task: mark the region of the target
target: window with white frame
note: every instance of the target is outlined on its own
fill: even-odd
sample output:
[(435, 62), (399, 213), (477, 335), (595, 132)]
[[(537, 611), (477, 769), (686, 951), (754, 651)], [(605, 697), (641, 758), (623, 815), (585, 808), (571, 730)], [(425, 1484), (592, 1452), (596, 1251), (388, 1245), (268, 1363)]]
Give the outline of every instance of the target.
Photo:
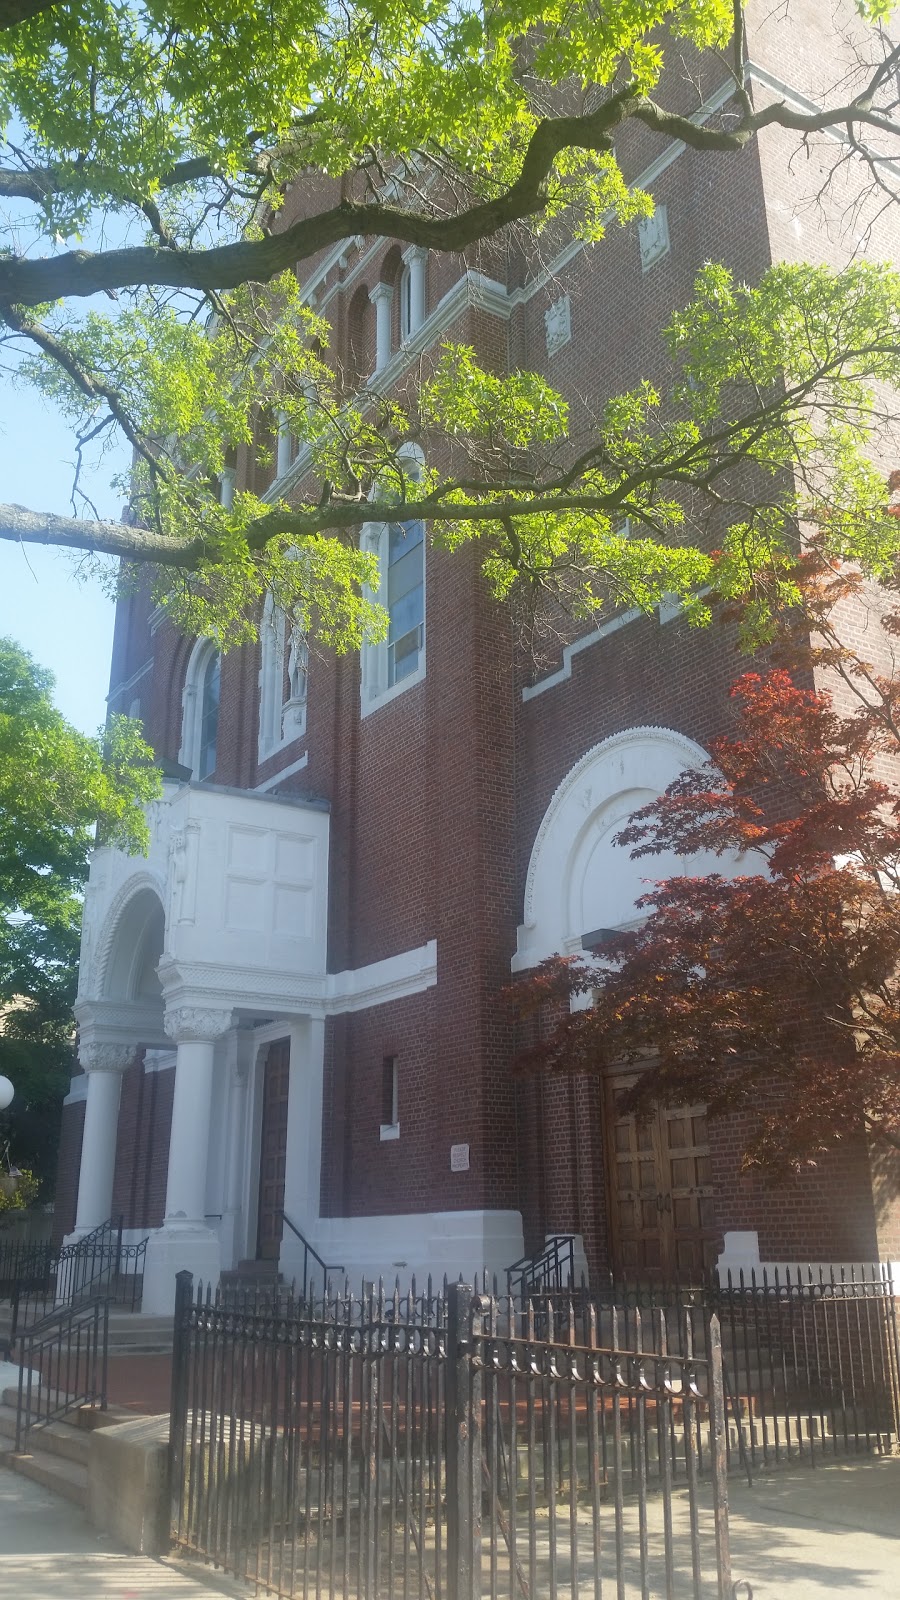
[[(425, 671), (425, 525), (419, 518), (367, 526), (363, 534), (363, 547), (377, 556), (379, 571), (379, 589), (376, 597), (388, 612), (388, 632), (385, 640), (365, 645), (362, 654), (362, 715), (367, 714), (423, 678)], [(422, 463), (420, 452), (411, 449), (406, 457), (407, 474), (414, 481), (421, 475)]]
[(402, 266), (398, 281), (399, 301), (399, 331), (401, 343), (410, 337), (411, 333), (415, 331), (413, 318), (412, 295), (412, 276), (409, 263), (405, 262)]
[(189, 659), (182, 699), (182, 734), (179, 762), (190, 770), (195, 779), (202, 781), (212, 776), (216, 769), (221, 685), (221, 655), (214, 641), (200, 638), (196, 643)]
[(269, 596), (266, 601), (261, 628), (260, 705), (258, 755), (260, 763), (305, 733), (306, 723), (308, 668), (308, 642), (306, 634), (297, 624), (290, 624), (285, 614)]

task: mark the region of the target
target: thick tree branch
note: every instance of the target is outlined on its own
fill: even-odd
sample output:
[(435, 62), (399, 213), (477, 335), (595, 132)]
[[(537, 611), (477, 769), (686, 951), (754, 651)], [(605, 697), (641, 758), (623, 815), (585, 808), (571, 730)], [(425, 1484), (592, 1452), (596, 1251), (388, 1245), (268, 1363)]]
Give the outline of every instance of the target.
[(33, 17), (53, 8), (59, 0), (0, 0), (0, 32), (8, 30)]
[[(347, 201), (259, 240), (246, 240), (207, 250), (176, 253), (147, 246), (102, 252), (73, 251), (48, 260), (0, 260), (0, 302), (32, 306), (68, 296), (80, 296), (142, 284), (209, 291), (230, 289), (248, 281), (264, 282), (284, 270), (353, 235), (378, 235), (440, 251), (459, 251), (517, 221), (540, 212), (547, 203), (546, 184), (558, 155), (567, 148), (604, 152), (612, 148), (614, 130), (632, 117), (663, 136), (679, 139), (699, 151), (739, 152), (761, 128), (775, 124), (808, 134), (831, 127), (864, 126), (897, 135), (897, 123), (871, 108), (869, 89), (849, 103), (814, 113), (798, 112), (780, 101), (744, 117), (733, 130), (709, 127), (668, 111), (626, 87), (591, 114), (541, 119), (532, 134), (518, 179), (502, 194), (447, 217), (430, 217), (390, 205)], [(39, 189), (43, 175), (31, 173), (20, 178)], [(177, 172), (187, 173), (188, 162), (168, 175), (174, 184)]]

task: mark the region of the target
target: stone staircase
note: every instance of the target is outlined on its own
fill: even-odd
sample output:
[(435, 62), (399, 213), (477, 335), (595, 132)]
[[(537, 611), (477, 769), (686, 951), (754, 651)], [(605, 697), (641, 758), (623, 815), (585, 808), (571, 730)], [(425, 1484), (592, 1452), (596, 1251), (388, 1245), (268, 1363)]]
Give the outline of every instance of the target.
[(100, 1419), (111, 1421), (120, 1420), (117, 1416), (84, 1408), (63, 1419), (32, 1430), (28, 1437), (28, 1454), (15, 1454), (15, 1443), (18, 1394), (15, 1387), (6, 1387), (0, 1395), (0, 1463), (29, 1478), (82, 1508), (86, 1508), (88, 1499), (88, 1463), (92, 1429)]
[[(173, 1319), (171, 1315), (161, 1316), (120, 1310), (113, 1306), (110, 1311), (109, 1324), (109, 1353), (111, 1357), (127, 1355), (170, 1354), (173, 1342)], [(8, 1344), (11, 1325), (11, 1308), (8, 1302), (0, 1302), (0, 1360), (4, 1349)]]

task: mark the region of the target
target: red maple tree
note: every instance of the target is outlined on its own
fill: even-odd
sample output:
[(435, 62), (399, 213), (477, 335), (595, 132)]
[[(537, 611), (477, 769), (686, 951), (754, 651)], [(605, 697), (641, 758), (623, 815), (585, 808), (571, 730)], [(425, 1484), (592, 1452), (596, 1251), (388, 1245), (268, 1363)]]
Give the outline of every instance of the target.
[[(709, 764), (681, 775), (660, 798), (636, 813), (616, 838), (639, 858), (673, 850), (682, 858), (710, 851), (731, 857), (728, 872), (667, 878), (638, 902), (646, 918), (639, 927), (607, 936), (592, 959), (553, 958), (515, 995), (519, 1012), (539, 1014), (542, 1037), (519, 1058), (523, 1066), (593, 1072), (624, 1064), (644, 1066), (625, 1109), (706, 1101), (713, 1115), (740, 1106), (755, 1110), (744, 1163), (783, 1170), (807, 1163), (864, 1125), (870, 1135), (900, 1149), (900, 678), (892, 672), (892, 643), (900, 634), (900, 613), (879, 602), (879, 669), (841, 636), (866, 588), (858, 574), (835, 570), (812, 549), (795, 573), (802, 604), (781, 624), (770, 669), (744, 673), (733, 686), (735, 730), (713, 742)], [(571, 996), (589, 993), (590, 1008), (569, 1010)], [(831, 692), (813, 686), (825, 678)]]

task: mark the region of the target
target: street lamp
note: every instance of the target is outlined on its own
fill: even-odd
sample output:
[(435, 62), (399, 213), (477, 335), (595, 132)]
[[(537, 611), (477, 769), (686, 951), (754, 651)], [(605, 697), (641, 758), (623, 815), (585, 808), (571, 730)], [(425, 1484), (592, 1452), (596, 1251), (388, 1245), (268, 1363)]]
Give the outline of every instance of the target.
[(4, 1111), (8, 1108), (12, 1101), (15, 1093), (13, 1085), (9, 1079), (4, 1076), (0, 1075), (0, 1112)]

